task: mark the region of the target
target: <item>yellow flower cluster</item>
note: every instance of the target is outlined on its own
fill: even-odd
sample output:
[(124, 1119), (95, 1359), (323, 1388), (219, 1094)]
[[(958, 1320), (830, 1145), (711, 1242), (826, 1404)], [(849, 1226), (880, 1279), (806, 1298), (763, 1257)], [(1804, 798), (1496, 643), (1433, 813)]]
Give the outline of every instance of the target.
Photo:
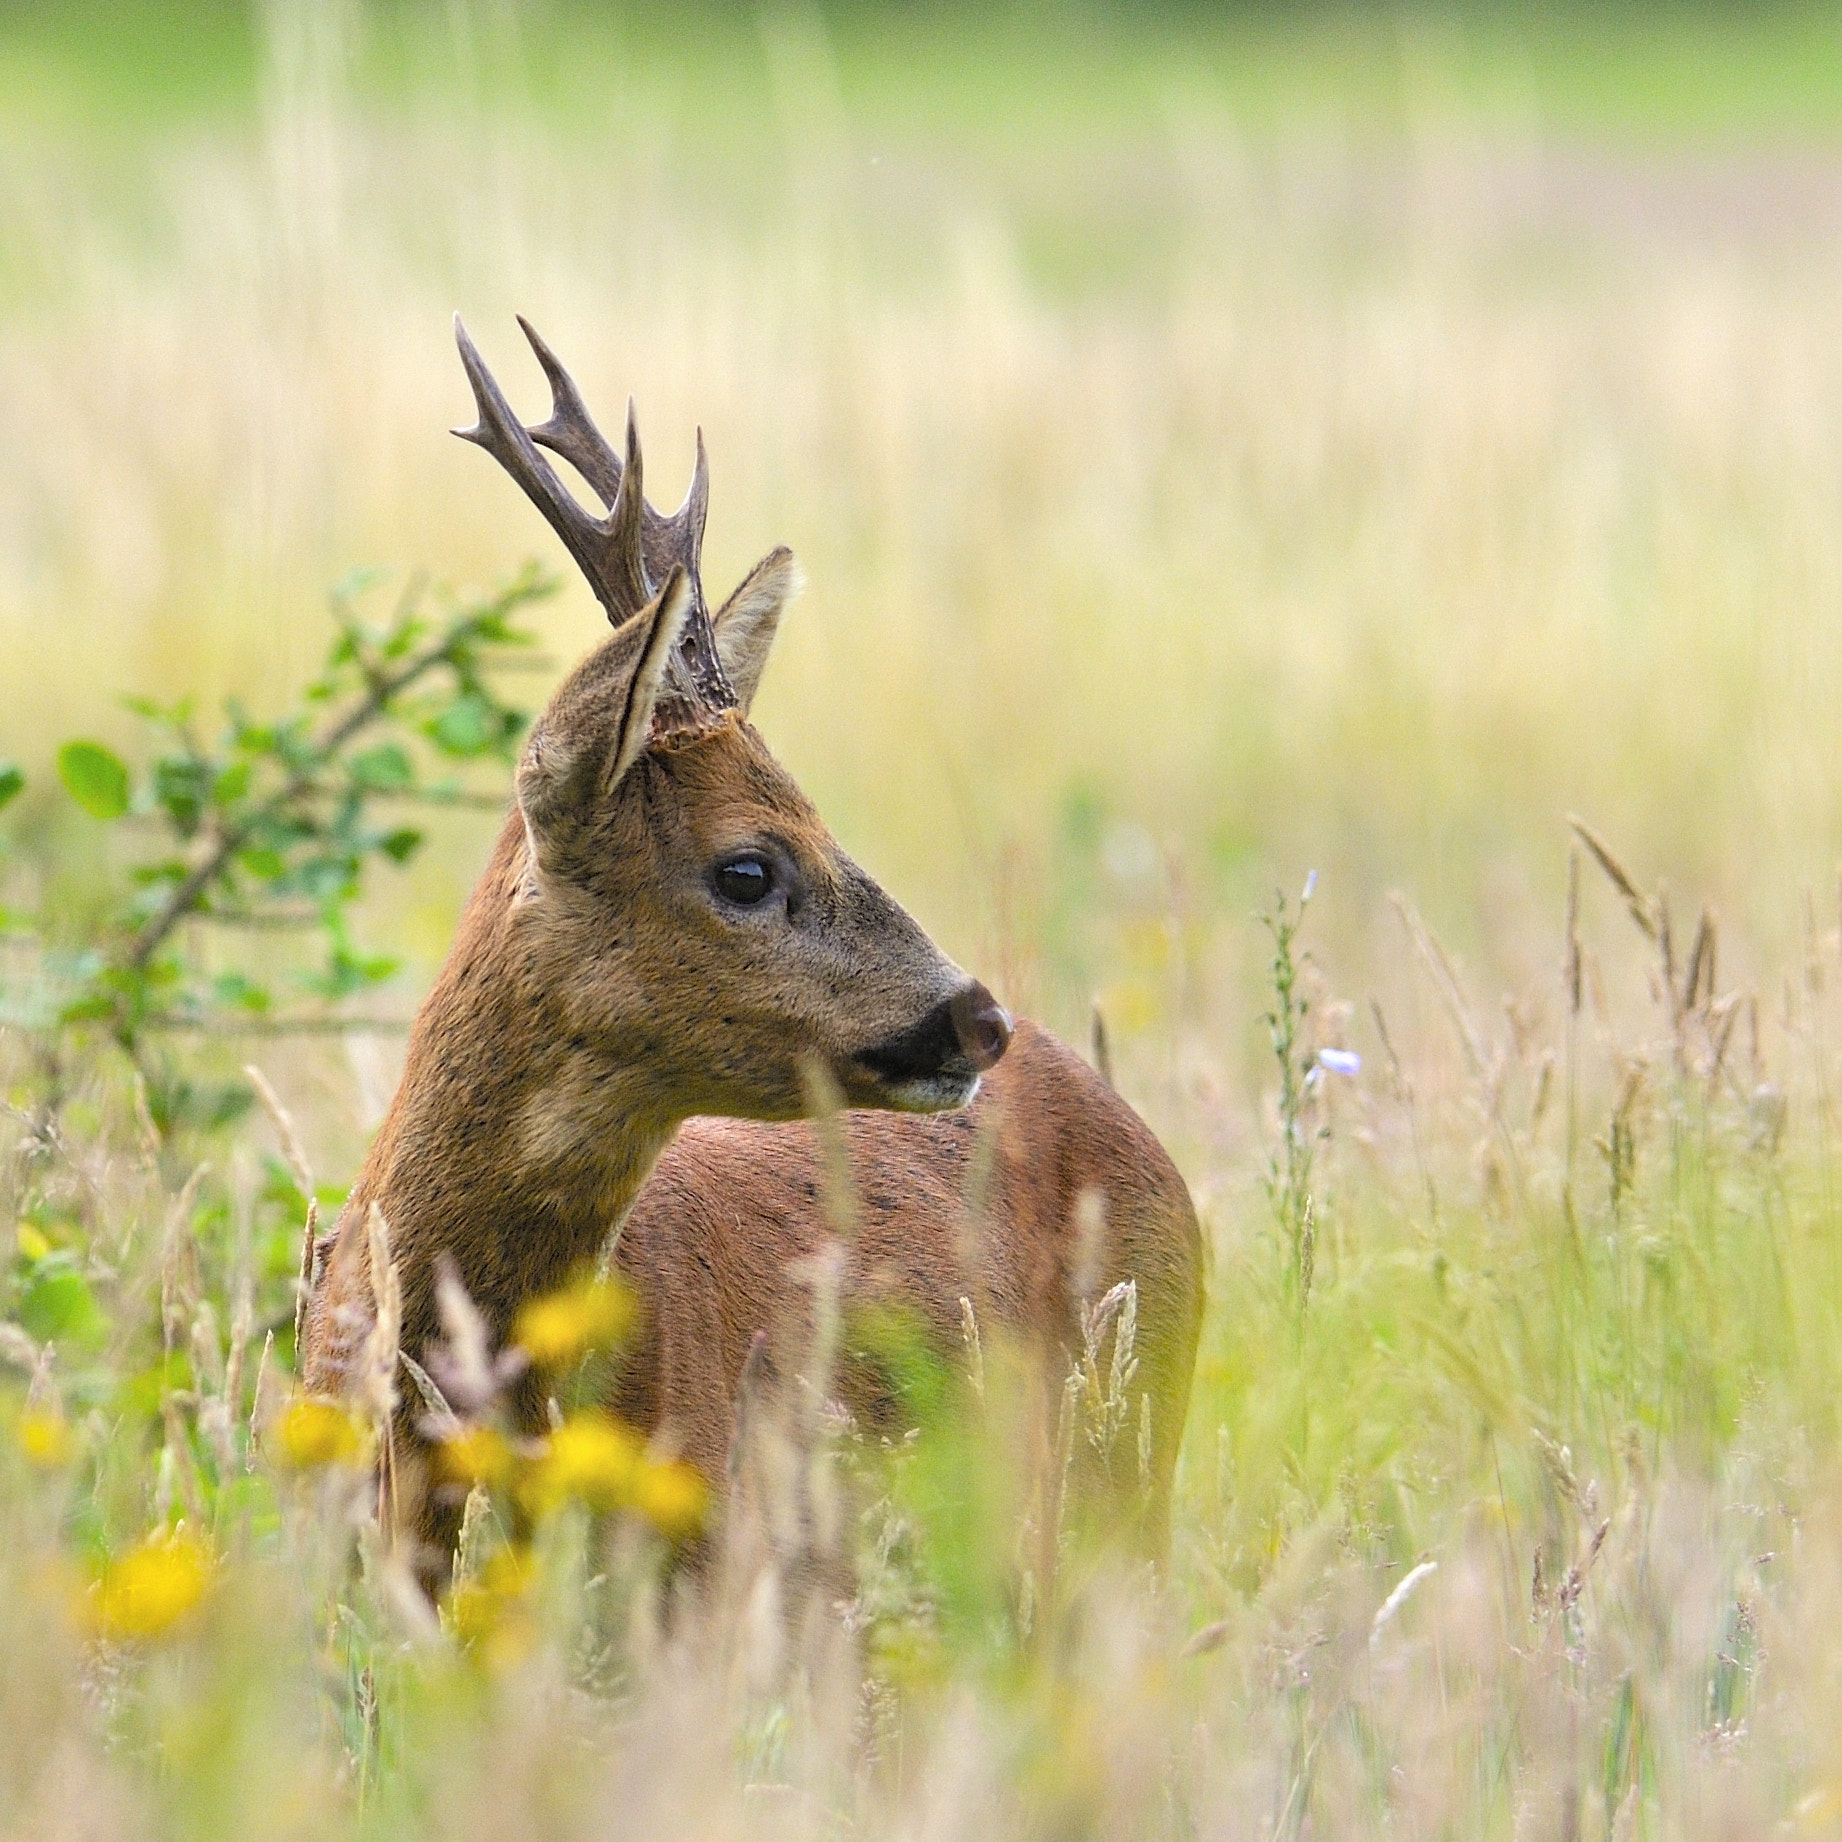
[(684, 1460), (645, 1464), (635, 1484), (634, 1507), (669, 1541), (687, 1540), (701, 1531), (708, 1509), (708, 1491), (701, 1472)]
[(61, 1469), (75, 1456), (77, 1442), (69, 1423), (60, 1412), (29, 1408), (21, 1413), (15, 1425), (15, 1435), (22, 1452), (33, 1465), (48, 1470)]
[[(670, 1540), (686, 1539), (701, 1530), (708, 1505), (707, 1487), (695, 1467), (682, 1461), (649, 1461), (643, 1443), (632, 1430), (600, 1416), (581, 1414), (557, 1428), (536, 1457), (522, 1461), (513, 1490), (535, 1521), (576, 1500), (601, 1513), (634, 1510)], [(537, 1635), (532, 1598), (540, 1576), (532, 1548), (520, 1541), (497, 1551), (473, 1577), (459, 1581), (445, 1602), (444, 1621), (453, 1637), (492, 1669), (514, 1667), (528, 1652)], [(464, 1462), (453, 1455), (455, 1446), (477, 1455), (485, 1449), (479, 1442), (493, 1440), (509, 1464), (519, 1462), (495, 1432), (475, 1430), (449, 1441), (446, 1463), (459, 1469)]]
[(339, 1402), (320, 1396), (299, 1396), (280, 1412), (268, 1433), (268, 1448), (279, 1462), (293, 1469), (310, 1470), (336, 1464), (357, 1466), (365, 1460), (369, 1442), (365, 1425)]
[(583, 1501), (590, 1509), (606, 1514), (633, 1503), (635, 1482), (645, 1463), (644, 1444), (634, 1431), (597, 1414), (576, 1414), (555, 1430), (542, 1451), (519, 1480), (518, 1493), (526, 1509), (535, 1516), (547, 1514), (569, 1499)]
[(493, 1427), (470, 1426), (453, 1433), (436, 1448), (436, 1468), (444, 1481), (472, 1486), (478, 1484), (489, 1489), (503, 1487), (510, 1479), (515, 1463), (515, 1454), (505, 1437)]
[[(578, 1412), (541, 1441), (516, 1444), (494, 1425), (462, 1424), (435, 1445), (434, 1468), (443, 1484), (509, 1491), (528, 1519), (542, 1520), (570, 1501), (579, 1502), (598, 1514), (635, 1511), (670, 1541), (684, 1541), (701, 1531), (708, 1506), (708, 1490), (697, 1468), (685, 1462), (650, 1458), (644, 1439), (633, 1429), (599, 1412)], [(264, 1443), (277, 1465), (301, 1471), (368, 1464), (373, 1444), (366, 1423), (337, 1400), (303, 1394), (290, 1402), (273, 1421)], [(564, 1296), (583, 1308), (575, 1326), (590, 1320), (598, 1334), (616, 1321), (608, 1299), (625, 1299), (615, 1288), (592, 1286)], [(54, 1450), (61, 1420), (32, 1433), (47, 1454)], [(585, 1347), (578, 1335), (572, 1347)]]
[(446, 1607), (447, 1626), (456, 1640), (494, 1666), (508, 1666), (524, 1655), (534, 1634), (528, 1593), (536, 1579), (536, 1565), (527, 1548), (507, 1547), (492, 1556), (476, 1578), (461, 1582), (450, 1595)]
[(153, 1537), (103, 1570), (83, 1605), (83, 1620), (95, 1634), (122, 1639), (139, 1639), (159, 1636), (187, 1616), (201, 1601), (209, 1584), (210, 1558), (203, 1546), (186, 1535)]
[(579, 1501), (597, 1513), (635, 1510), (670, 1540), (684, 1540), (701, 1530), (708, 1503), (707, 1487), (695, 1467), (680, 1460), (656, 1461), (648, 1457), (643, 1439), (633, 1430), (597, 1413), (578, 1413), (556, 1428), (539, 1453), (524, 1467), (515, 1487), (522, 1507), (534, 1518), (546, 1517), (567, 1501)]
[(525, 1350), (538, 1369), (556, 1369), (618, 1342), (630, 1328), (635, 1313), (631, 1293), (620, 1283), (589, 1278), (569, 1288), (530, 1301), (518, 1312), (511, 1339)]

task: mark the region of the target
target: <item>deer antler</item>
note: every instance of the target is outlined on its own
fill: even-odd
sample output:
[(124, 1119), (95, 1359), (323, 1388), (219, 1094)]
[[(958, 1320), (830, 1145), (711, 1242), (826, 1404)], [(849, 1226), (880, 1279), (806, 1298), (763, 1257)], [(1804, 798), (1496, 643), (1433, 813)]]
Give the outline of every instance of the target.
[[(721, 665), (698, 565), (708, 500), (708, 471), (699, 429), (692, 480), (682, 507), (666, 517), (643, 498), (641, 453), (631, 398), (628, 405), (623, 462), (596, 427), (573, 380), (540, 336), (520, 315), (519, 322), (552, 388), (552, 408), (548, 421), (528, 428), (519, 422), (456, 315), (456, 339), (479, 410), (476, 426), (452, 431), (491, 453), (544, 514), (580, 567), (616, 627), (651, 602), (675, 565), (685, 571), (693, 602), (653, 720), (659, 729), (694, 725), (704, 714), (736, 708), (737, 698)], [(603, 518), (587, 512), (540, 451), (538, 444), (569, 461), (608, 508)]]

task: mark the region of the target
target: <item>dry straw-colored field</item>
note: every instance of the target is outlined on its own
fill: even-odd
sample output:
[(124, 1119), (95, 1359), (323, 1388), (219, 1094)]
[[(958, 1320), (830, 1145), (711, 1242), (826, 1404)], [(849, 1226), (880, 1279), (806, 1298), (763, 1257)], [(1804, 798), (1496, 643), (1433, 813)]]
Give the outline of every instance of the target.
[[(520, 407), (542, 402), (510, 315), (527, 313), (608, 413), (636, 395), (655, 494), (671, 499), (701, 422), (714, 470), (706, 576), (722, 586), (777, 540), (794, 545), (812, 582), (778, 647), (757, 720), (849, 847), (1004, 995), (1082, 1041), (1099, 997), (1124, 1087), (1176, 1152), (1208, 1218), (1213, 1296), (1166, 1574), (1093, 1577), (1029, 1643), (953, 1502), (956, 1476), (1001, 1457), (964, 1426), (887, 1469), (847, 1451), (864, 1582), (853, 1610), (782, 1643), (755, 1587), (774, 1557), (739, 1551), (734, 1596), (667, 1614), (646, 1540), (558, 1519), (527, 1583), (494, 1576), (497, 1643), (437, 1631), (348, 1512), (365, 1493), (351, 1468), (281, 1472), (249, 1442), (262, 1329), (289, 1324), (293, 1207), (267, 1120), (153, 1145), (107, 1055), (5, 1036), (5, 1486), (0, 1508), (0, 1834), (57, 1836), (1820, 1836), (1842, 1831), (1835, 1619), (1842, 1610), (1842, 1214), (1835, 1157), (1842, 648), (1842, 159), (1814, 77), (1791, 127), (1619, 117), (1592, 74), (1693, 64), (1707, 20), (1537, 44), (1414, 23), (1116, 27), (823, 20), (800, 7), (612, 26), (480, 5), (423, 14), (273, 0), (229, 98), (85, 88), (21, 26), (0, 28), (0, 732), (29, 785), (4, 818), (13, 902), (78, 917), (110, 866), (48, 765), (71, 734), (136, 746), (118, 691), (283, 703), (325, 650), (327, 586), (360, 564), (480, 585), (560, 551), (494, 469), (442, 431), (468, 413), (447, 319), (458, 306)], [(1286, 1240), (1263, 907), (1314, 870), (1303, 1046), (1360, 1050), (1360, 1075), (1315, 1071), (1291, 1129), (1312, 1152), (1310, 1252)], [(256, 1045), (330, 1194), (351, 1176), (396, 1050), (372, 1039)], [(388, 1002), (405, 1015), (438, 961), (489, 832), (458, 816), (416, 870), (370, 890), (365, 928), (407, 957)], [(1826, 24), (1786, 14), (1717, 39), (1738, 88), (1837, 54)], [(575, 582), (541, 613), (556, 670), (591, 641), (598, 616)], [(45, 1276), (76, 1275), (94, 1313), (42, 1345)], [(1567, 828), (1573, 812), (1605, 838), (1630, 891)]]

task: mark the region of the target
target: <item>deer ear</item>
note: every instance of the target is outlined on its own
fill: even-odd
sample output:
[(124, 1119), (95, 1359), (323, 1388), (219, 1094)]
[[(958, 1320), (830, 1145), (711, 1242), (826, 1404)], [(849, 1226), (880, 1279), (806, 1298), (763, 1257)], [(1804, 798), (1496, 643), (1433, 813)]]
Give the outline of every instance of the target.
[(647, 746), (656, 701), (694, 600), (686, 571), (675, 565), (656, 598), (629, 619), (561, 685), (533, 728), (517, 773), (517, 796), (528, 826), (541, 833), (588, 811), (598, 796), (613, 790)]
[(671, 657), (678, 644), (695, 599), (689, 577), (682, 566), (675, 565), (651, 607), (633, 618), (636, 623), (652, 618), (625, 700), (620, 729), (606, 784), (609, 790), (619, 782), (646, 746), (656, 704)]
[(737, 697), (737, 706), (745, 716), (752, 704), (783, 611), (803, 585), (803, 574), (790, 549), (778, 547), (761, 560), (731, 595), (714, 618), (715, 643), (725, 674)]

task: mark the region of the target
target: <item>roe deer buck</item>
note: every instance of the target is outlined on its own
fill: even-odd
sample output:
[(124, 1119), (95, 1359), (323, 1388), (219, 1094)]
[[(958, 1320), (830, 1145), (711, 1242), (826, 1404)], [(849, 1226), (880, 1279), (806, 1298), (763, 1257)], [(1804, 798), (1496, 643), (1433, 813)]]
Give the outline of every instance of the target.
[[(1082, 1346), (1080, 1307), (1129, 1277), (1137, 1285), (1136, 1374), (1129, 1407), (1148, 1402), (1150, 1440), (1143, 1467), (1135, 1419), (1105, 1456), (1076, 1430), (1073, 1507), (1155, 1560), (1167, 1550), (1172, 1479), (1187, 1408), (1203, 1309), (1201, 1242), (1191, 1198), (1171, 1159), (1129, 1106), (1078, 1056), (1029, 1020), (1019, 1019), (1011, 1045), (968, 1109), (926, 1117), (850, 1111), (840, 1117), (856, 1197), (840, 1292), (845, 1307), (893, 1307), (908, 1316), (938, 1354), (957, 1366), (967, 1361), (963, 1298), (988, 1341), (1006, 1335), (1018, 1348), (1035, 1424), (1019, 1495), (1052, 1483), (1046, 1471), (1063, 1381)], [(794, 1276), (834, 1233), (825, 1205), (827, 1150), (813, 1125), (692, 1118), (663, 1154), (621, 1230), (616, 1259), (642, 1300), (642, 1328), (610, 1391), (610, 1406), (637, 1426), (666, 1429), (709, 1479), (722, 1479), (735, 1423), (739, 1381), (757, 1330), (766, 1329), (769, 1372), (794, 1371), (810, 1348), (811, 1290)], [(848, 1326), (831, 1385), (861, 1426), (900, 1435), (884, 1372), (857, 1348)]]
[[(305, 1382), (316, 1392), (340, 1392), (371, 1327), (369, 1223), (374, 1204), (388, 1221), (401, 1288), (400, 1348), (416, 1358), (436, 1334), (436, 1262), (448, 1258), (497, 1339), (519, 1305), (593, 1259), (679, 1124), (693, 1113), (788, 1119), (801, 1113), (806, 1066), (823, 1066), (851, 1106), (928, 1110), (964, 1105), (1009, 1043), (1010, 1019), (842, 849), (745, 719), (770, 640), (797, 573), (785, 548), (764, 557), (712, 620), (698, 576), (708, 480), (700, 436), (690, 492), (670, 518), (647, 504), (631, 405), (623, 461), (596, 430), (571, 379), (529, 325), (524, 329), (553, 390), (552, 415), (535, 429), (520, 425), (457, 319), (456, 334), (479, 417), (463, 434), (498, 458), (552, 524), (600, 598), (615, 632), (563, 682), (534, 725), (517, 770), (515, 806), (464, 915), (448, 961), (413, 1023), (402, 1079), (315, 1274), (305, 1327)], [(398, 1456), (397, 1515), (434, 1541), (430, 1571), (444, 1573), (453, 1517), (420, 1483), (419, 1442), (409, 1410), (399, 1403), (391, 1448)], [(608, 508), (591, 517), (536, 445), (567, 459)]]

